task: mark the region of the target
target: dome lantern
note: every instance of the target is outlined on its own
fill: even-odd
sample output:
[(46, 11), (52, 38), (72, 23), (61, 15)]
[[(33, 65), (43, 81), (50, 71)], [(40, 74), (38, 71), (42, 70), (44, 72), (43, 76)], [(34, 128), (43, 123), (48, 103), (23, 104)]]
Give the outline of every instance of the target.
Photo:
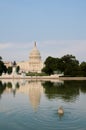
[(36, 42), (34, 42), (34, 46), (31, 52), (30, 51), (29, 60), (31, 61), (35, 60), (33, 61), (37, 60), (40, 61), (41, 59), (40, 53), (38, 49), (37, 50)]

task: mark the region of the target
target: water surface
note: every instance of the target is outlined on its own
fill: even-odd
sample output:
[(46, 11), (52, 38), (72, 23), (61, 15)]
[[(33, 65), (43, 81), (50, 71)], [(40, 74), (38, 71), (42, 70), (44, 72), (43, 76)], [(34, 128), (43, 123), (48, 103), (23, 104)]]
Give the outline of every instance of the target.
[[(45, 81), (39, 81), (13, 80), (4, 80), (0, 81), (0, 130), (49, 130), (86, 130), (86, 85), (86, 81)], [(58, 109), (61, 105), (62, 106), (64, 110), (64, 114), (60, 115), (57, 113)]]

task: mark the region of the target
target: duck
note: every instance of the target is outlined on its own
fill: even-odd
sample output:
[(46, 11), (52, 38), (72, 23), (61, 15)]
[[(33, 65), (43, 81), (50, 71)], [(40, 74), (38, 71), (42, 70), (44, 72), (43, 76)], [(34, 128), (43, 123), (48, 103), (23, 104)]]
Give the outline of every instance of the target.
[(63, 107), (61, 107), (63, 106), (59, 107), (58, 112), (59, 115), (63, 115), (64, 113)]

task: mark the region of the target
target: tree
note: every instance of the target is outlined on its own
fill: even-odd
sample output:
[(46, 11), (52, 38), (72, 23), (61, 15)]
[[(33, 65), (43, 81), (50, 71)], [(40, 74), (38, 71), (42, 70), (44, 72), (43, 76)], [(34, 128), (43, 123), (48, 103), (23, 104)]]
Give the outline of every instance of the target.
[(1, 62), (2, 58), (0, 55), (0, 60)]
[(44, 61), (45, 67), (41, 70), (44, 72), (48, 74), (49, 74), (49, 75), (54, 73), (54, 71), (57, 71), (58, 67), (57, 69), (58, 65), (57, 64), (58, 58), (54, 58), (49, 56), (45, 61), (45, 63)]
[(80, 67), (80, 74), (81, 76), (85, 76), (86, 78), (86, 62), (82, 62), (79, 67)]
[(0, 75), (2, 75), (2, 73), (6, 73), (7, 70), (6, 65), (5, 67), (3, 60), (2, 62), (2, 57), (0, 55)]
[(50, 56), (46, 59), (44, 63), (45, 63), (45, 67), (41, 70), (44, 72), (50, 75), (51, 74), (52, 74), (57, 71), (58, 73), (58, 71), (63, 72), (65, 76), (77, 76), (78, 75), (79, 67), (79, 62), (76, 58), (75, 56), (67, 54), (67, 55), (62, 56), (64, 57), (58, 58), (50, 57)]
[(18, 65), (16, 68), (16, 72), (18, 73), (20, 69), (20, 67)]
[(68, 55), (64, 55), (61, 59), (63, 68), (61, 69), (64, 71), (64, 75), (67, 76), (77, 76), (78, 74), (79, 66), (79, 62), (76, 58), (75, 56), (67, 54)]
[(7, 70), (8, 74), (10, 74), (12, 73), (12, 67), (10, 65), (8, 68), (8, 72)]

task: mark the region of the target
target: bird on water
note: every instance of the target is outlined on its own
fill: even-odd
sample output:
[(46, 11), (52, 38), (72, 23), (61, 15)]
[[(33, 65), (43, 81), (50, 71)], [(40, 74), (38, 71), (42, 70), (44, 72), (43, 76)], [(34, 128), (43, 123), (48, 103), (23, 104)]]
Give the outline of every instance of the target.
[(64, 110), (62, 106), (60, 108), (59, 106), (58, 113), (59, 114), (61, 115), (64, 114)]

